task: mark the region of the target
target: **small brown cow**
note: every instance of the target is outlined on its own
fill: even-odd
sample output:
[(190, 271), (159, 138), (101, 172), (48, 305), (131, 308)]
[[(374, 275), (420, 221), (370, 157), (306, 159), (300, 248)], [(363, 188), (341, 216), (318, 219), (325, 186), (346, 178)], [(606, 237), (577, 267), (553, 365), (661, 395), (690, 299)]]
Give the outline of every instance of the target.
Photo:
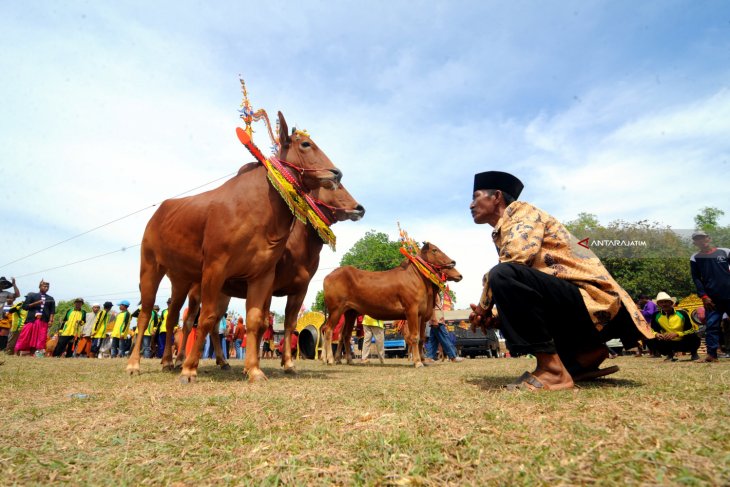
[[(332, 333), (341, 316), (346, 315), (341, 337), (350, 337), (356, 316), (366, 314), (374, 318), (384, 320), (394, 320), (407, 319), (408, 325), (404, 330), (404, 336), (411, 349), (416, 368), (422, 366), (419, 346), (421, 330), (433, 312), (439, 287), (421, 273), (407, 258), (397, 267), (387, 271), (375, 272), (361, 270), (350, 266), (340, 267), (328, 275), (324, 281), (325, 304), (329, 315), (323, 329), (325, 340), (323, 351), (325, 362), (329, 364), (335, 363), (332, 351)], [(455, 262), (436, 246), (426, 242), (420, 250), (419, 257), (437, 271), (444, 274), (447, 280), (459, 282), (463, 277), (455, 268)], [(348, 363), (351, 363), (350, 348), (345, 346)]]

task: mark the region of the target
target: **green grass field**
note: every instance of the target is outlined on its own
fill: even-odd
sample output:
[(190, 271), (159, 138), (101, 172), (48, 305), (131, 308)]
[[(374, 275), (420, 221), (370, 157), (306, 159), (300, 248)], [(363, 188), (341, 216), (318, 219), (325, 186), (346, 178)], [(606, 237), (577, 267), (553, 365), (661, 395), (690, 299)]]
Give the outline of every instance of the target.
[[(88, 485), (483, 485), (487, 484), (560, 485), (576, 484), (627, 485), (728, 485), (730, 481), (730, 359), (717, 364), (667, 363), (660, 359), (621, 357), (614, 361), (623, 369), (613, 376), (563, 392), (508, 392), (499, 387), (535, 365), (531, 359), (474, 359), (457, 364), (447, 363), (416, 370), (404, 360), (387, 360), (385, 365), (328, 366), (312, 361), (298, 361), (299, 376), (285, 376), (274, 359), (262, 362), (269, 381), (253, 385), (242, 379), (242, 362), (233, 360), (231, 371), (219, 371), (212, 361), (203, 361), (196, 384), (180, 385), (175, 374), (161, 372), (158, 360), (143, 360), (141, 376), (130, 377), (124, 374), (125, 361), (106, 359), (39, 359), (2, 356), (0, 368), (0, 409), (4, 415), (0, 436), (0, 481), (1, 485), (62, 483)], [(75, 393), (88, 394), (87, 398), (72, 398)]]

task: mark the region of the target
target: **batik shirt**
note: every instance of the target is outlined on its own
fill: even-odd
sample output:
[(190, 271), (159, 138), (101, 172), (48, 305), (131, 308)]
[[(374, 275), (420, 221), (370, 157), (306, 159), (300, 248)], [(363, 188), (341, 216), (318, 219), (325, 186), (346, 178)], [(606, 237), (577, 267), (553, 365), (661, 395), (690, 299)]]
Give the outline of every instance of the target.
[[(577, 286), (593, 322), (599, 331), (612, 319), (616, 316), (622, 304), (628, 311), (637, 329), (650, 339), (655, 335), (630, 297), (611, 276), (594, 253), (589, 249), (578, 245), (578, 240), (559, 222), (549, 214), (525, 202), (515, 201), (508, 206), (492, 232), (492, 236), (501, 263), (515, 263), (522, 264), (555, 277), (566, 280)], [(487, 308), (493, 303), (487, 275), (480, 303), (482, 307)]]

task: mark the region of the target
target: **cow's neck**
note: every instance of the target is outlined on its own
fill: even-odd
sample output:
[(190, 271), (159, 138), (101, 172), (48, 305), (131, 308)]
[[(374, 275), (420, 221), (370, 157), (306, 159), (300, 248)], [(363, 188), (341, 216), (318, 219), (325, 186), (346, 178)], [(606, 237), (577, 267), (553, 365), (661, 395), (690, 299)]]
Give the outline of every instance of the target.
[(312, 226), (308, 224), (296, 221), (288, 242), (287, 248), (292, 257), (295, 262), (305, 263), (310, 270), (316, 270), (319, 262), (319, 256), (323, 247), (324, 243)]
[(426, 290), (427, 294), (429, 300), (434, 300), (434, 290), (436, 286), (432, 281), (422, 274), (419, 270), (414, 264), (407, 260), (407, 269), (415, 275), (418, 280), (422, 283)]
[(269, 181), (267, 176), (267, 172), (264, 166), (258, 171), (259, 177), (263, 180), (261, 184), (265, 184), (267, 189), (267, 194), (272, 204), (272, 216), (270, 230), (273, 230), (273, 234), (268, 235), (270, 239), (278, 241), (286, 241), (292, 230), (295, 220), (294, 216), (287, 204), (278, 192)]

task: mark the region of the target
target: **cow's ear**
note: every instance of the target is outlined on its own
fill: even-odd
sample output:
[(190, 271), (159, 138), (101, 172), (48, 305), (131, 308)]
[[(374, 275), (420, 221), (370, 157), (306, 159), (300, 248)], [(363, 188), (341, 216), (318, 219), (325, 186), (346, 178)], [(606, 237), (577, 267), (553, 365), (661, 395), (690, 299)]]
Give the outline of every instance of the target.
[(291, 140), (289, 133), (287, 124), (285, 119), (281, 111), (278, 112), (279, 128), (279, 142), (282, 148), (289, 147)]

